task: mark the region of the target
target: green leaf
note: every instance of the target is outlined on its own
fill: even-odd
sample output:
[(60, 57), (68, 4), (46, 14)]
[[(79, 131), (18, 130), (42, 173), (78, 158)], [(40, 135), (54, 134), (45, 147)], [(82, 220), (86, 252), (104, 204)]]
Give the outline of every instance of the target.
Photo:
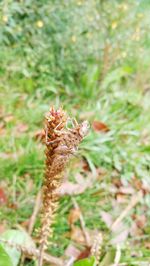
[(2, 246), (1, 244), (0, 246), (0, 266), (13, 266), (13, 265), (9, 256), (5, 250)]
[(109, 266), (113, 264), (114, 262), (116, 251), (117, 250), (113, 249), (109, 251), (108, 251), (100, 263), (99, 266)]
[(96, 266), (96, 262), (95, 257), (92, 256), (92, 257), (81, 260), (74, 263), (74, 266)]
[[(6, 230), (1, 236), (1, 238), (9, 241), (10, 243), (23, 245), (25, 248), (25, 246), (35, 248), (35, 246), (32, 240), (28, 234), (24, 231), (18, 230)], [(21, 253), (22, 252), (18, 250), (14, 247), (11, 247), (7, 244), (1, 243), (1, 245), (5, 251), (9, 256), (10, 260), (12, 264), (10, 265), (15, 266), (17, 266), (20, 259)], [(5, 265), (4, 263), (3, 266)]]

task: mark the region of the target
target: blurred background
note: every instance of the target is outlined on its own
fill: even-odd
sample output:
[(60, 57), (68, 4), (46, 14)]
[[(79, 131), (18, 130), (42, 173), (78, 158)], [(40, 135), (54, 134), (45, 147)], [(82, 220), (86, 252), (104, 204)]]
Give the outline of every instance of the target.
[[(96, 177), (76, 199), (82, 211), (86, 225), (91, 235), (94, 230), (103, 231), (106, 238), (105, 249), (114, 248), (117, 241), (122, 247), (121, 261), (126, 265), (150, 265), (143, 263), (149, 260), (150, 254), (150, 222), (148, 218), (150, 214), (150, 181), (149, 177), (150, 159), (150, 137), (149, 133), (150, 125), (150, 22), (150, 1), (146, 0), (125, 1), (113, 0), (89, 0), (85, 1), (71, 0), (54, 1), (16, 0), (0, 0), (0, 147), (0, 232), (12, 228), (16, 223), (26, 227), (28, 220), (32, 213), (35, 197), (42, 184), (44, 169), (44, 146), (41, 142), (44, 117), (50, 106), (63, 106), (71, 117), (75, 117), (80, 121), (87, 119), (91, 125), (90, 133), (80, 146), (78, 157), (73, 159), (64, 176), (71, 182), (79, 184), (81, 177), (86, 181)], [(68, 216), (73, 207), (70, 194), (61, 198), (60, 208), (54, 229), (54, 243), (49, 250), (54, 256), (62, 256), (70, 243), (81, 248), (85, 246), (70, 231)], [(138, 205), (130, 211), (124, 220), (124, 235), (114, 243), (112, 240), (114, 236), (108, 225), (110, 218), (114, 221), (129, 202), (134, 193), (142, 192), (143, 196)], [(35, 265), (29, 261), (24, 265)], [(37, 220), (36, 227), (41, 223)]]

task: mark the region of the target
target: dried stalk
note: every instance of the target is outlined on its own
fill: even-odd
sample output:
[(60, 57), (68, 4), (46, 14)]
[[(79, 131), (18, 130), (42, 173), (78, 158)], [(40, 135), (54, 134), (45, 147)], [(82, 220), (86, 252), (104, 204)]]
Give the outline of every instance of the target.
[(31, 235), (33, 231), (37, 216), (40, 210), (41, 205), (42, 191), (40, 190), (37, 195), (36, 198), (34, 207), (33, 212), (30, 218), (29, 226), (28, 227), (28, 231), (29, 235)]
[(43, 190), (43, 216), (41, 232), (40, 239), (40, 253), (39, 257), (38, 266), (43, 266), (43, 257), (44, 251), (47, 247), (48, 243), (48, 237), (52, 237), (52, 230), (51, 226), (53, 222), (55, 213), (57, 209), (58, 203), (58, 199), (59, 197), (57, 191), (61, 184), (62, 180), (62, 174), (72, 154), (74, 154), (77, 149), (79, 144), (83, 138), (87, 133), (88, 129), (88, 125), (86, 121), (79, 125), (76, 121), (73, 129), (66, 129), (67, 118), (66, 115), (62, 109), (56, 111), (52, 108), (46, 118), (46, 163), (45, 180)]
[[(34, 207), (33, 212), (30, 218), (29, 226), (28, 227), (28, 231), (29, 235), (33, 235), (32, 234), (36, 220), (38, 214), (40, 210), (41, 204), (41, 200), (42, 194), (41, 190), (40, 190), (37, 195), (36, 198)], [(20, 266), (23, 266), (24, 265), (25, 255), (23, 252), (21, 259)]]
[[(82, 214), (81, 211), (79, 217), (81, 226), (85, 240), (88, 247), (90, 247), (91, 241), (90, 242), (90, 237), (88, 231), (86, 229), (85, 222)], [(72, 198), (73, 204), (75, 208), (80, 210), (80, 208), (76, 200), (74, 199), (76, 198)]]
[(120, 245), (117, 245), (117, 248), (115, 256), (114, 263), (112, 266), (118, 266), (121, 258), (121, 250)]

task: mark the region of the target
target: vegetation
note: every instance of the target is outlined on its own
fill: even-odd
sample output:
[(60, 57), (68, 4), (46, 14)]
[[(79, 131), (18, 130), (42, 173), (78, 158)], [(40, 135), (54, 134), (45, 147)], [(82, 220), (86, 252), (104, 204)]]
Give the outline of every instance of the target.
[[(150, 154), (149, 119), (150, 121), (149, 102), (150, 92), (149, 85), (150, 79), (149, 70), (150, 64), (149, 59), (150, 53), (149, 18), (150, 4), (148, 0), (128, 1), (113, 0), (109, 1), (98, 0), (82, 1), (75, 0), (51, 1), (44, 0), (38, 1), (30, 0), (22, 1), (2, 0), (0, 4), (0, 56), (1, 60), (0, 69), (0, 136), (1, 155), (0, 164), (0, 228), (1, 236), (6, 239), (14, 238), (14, 228), (28, 228), (33, 210), (36, 196), (42, 186), (44, 171), (44, 146), (41, 141), (44, 116), (50, 106), (63, 107), (71, 117), (76, 117), (79, 121), (88, 120), (91, 125), (90, 132), (81, 144), (77, 155), (72, 160), (65, 174), (65, 180), (69, 180), (62, 194), (60, 205), (54, 226), (54, 235), (49, 246), (49, 254), (66, 259), (67, 247), (72, 245), (81, 251), (87, 249), (87, 243), (84, 239), (79, 217), (72, 218), (75, 207), (74, 200), (79, 207), (85, 222), (85, 229), (91, 237), (101, 231), (103, 238), (101, 246), (100, 262), (102, 266), (114, 264), (114, 254), (120, 250), (120, 257), (118, 265), (149, 265), (150, 249), (149, 235), (150, 231), (150, 183), (149, 178)], [(136, 195), (140, 195), (139, 200), (126, 214), (118, 226), (119, 230), (112, 230), (111, 226), (131, 202)], [(16, 266), (20, 257), (19, 251), (14, 250), (7, 259), (7, 265), (11, 265), (10, 258)], [(0, 244), (0, 254), (4, 254), (4, 248), (10, 254), (7, 245)], [(24, 260), (24, 265), (36, 265), (34, 260)], [(38, 234), (35, 229), (32, 235), (36, 243), (38, 243)], [(40, 214), (36, 220), (35, 228), (40, 228)], [(3, 260), (4, 256), (0, 255), (0, 265), (4, 266)], [(18, 232), (18, 244), (23, 243)], [(83, 184), (88, 186), (83, 190)], [(78, 185), (78, 191), (74, 190)]]

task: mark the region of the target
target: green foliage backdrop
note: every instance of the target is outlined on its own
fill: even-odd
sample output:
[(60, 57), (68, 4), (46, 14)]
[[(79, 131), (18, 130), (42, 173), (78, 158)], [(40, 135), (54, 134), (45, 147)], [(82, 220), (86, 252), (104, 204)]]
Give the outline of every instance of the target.
[[(44, 149), (41, 143), (34, 138), (43, 125), (43, 114), (48, 110), (50, 105), (63, 105), (71, 116), (75, 116), (80, 120), (86, 119), (93, 123), (93, 121), (102, 121), (109, 129), (107, 133), (95, 132), (92, 127), (89, 135), (81, 145), (78, 161), (86, 160), (93, 175), (99, 168), (105, 173), (103, 178), (81, 195), (76, 197), (85, 217), (86, 226), (91, 230), (98, 229), (103, 231), (107, 236), (107, 240), (111, 240), (111, 235), (100, 214), (100, 209), (112, 215), (114, 219), (119, 215), (119, 210), (114, 208), (115, 195), (110, 193), (112, 184), (117, 177), (125, 188), (131, 185), (136, 191), (142, 188), (145, 194), (141, 203), (131, 214), (139, 216), (146, 215), (146, 223), (141, 236), (130, 236), (122, 248), (122, 261), (131, 265), (142, 260), (147, 261), (150, 255), (145, 243), (148, 238), (150, 230), (150, 209), (149, 182), (150, 148), (149, 130), (150, 108), (149, 100), (150, 96), (150, 77), (149, 73), (150, 65), (150, 4), (149, 0), (124, 1), (114, 0), (61, 0), (24, 0), (1, 0), (0, 5), (0, 133), (1, 158), (0, 163), (0, 184), (9, 199), (7, 203), (1, 206), (0, 219), (10, 228), (15, 224), (22, 223), (28, 219), (32, 213), (35, 196), (40, 188), (44, 171)], [(55, 226), (54, 245), (50, 247), (50, 252), (55, 255), (62, 255), (71, 240), (65, 236), (69, 229), (67, 217), (72, 205), (68, 195), (61, 200), (60, 208)], [(73, 181), (78, 171), (83, 174), (82, 164), (76, 169), (72, 164), (67, 174)], [(125, 218), (126, 225), (130, 228), (133, 222), (132, 215)], [(136, 253), (140, 248), (141, 252), (139, 256), (132, 256), (132, 249)], [(140, 185), (136, 187), (137, 179)], [(36, 226), (40, 225), (38, 220)]]

